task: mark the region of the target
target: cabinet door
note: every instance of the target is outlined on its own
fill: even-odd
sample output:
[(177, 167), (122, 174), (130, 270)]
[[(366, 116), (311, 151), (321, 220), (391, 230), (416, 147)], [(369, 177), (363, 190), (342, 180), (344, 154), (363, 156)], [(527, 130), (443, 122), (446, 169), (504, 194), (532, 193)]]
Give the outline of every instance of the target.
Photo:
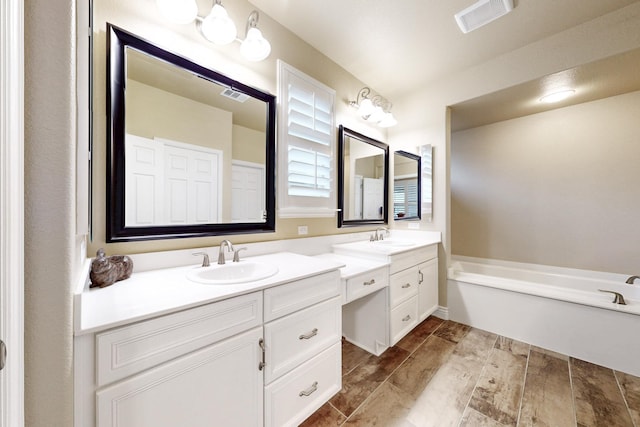
[(105, 388), (97, 392), (97, 427), (164, 427), (187, 426), (191, 427), (232, 426), (263, 426), (263, 373), (258, 369), (262, 356), (258, 340), (262, 337), (262, 326), (249, 331), (184, 356)]
[(419, 298), (418, 305), (419, 321), (423, 320), (437, 310), (438, 306), (438, 257), (427, 262), (422, 263), (418, 266)]

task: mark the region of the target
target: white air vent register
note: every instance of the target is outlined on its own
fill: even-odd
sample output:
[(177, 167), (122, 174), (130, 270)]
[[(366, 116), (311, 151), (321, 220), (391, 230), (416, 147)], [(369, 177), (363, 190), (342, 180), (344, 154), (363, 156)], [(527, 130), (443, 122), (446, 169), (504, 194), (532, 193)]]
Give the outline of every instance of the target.
[(455, 15), (456, 22), (463, 33), (467, 33), (485, 25), (502, 16), (510, 12), (513, 8), (513, 0), (480, 0)]

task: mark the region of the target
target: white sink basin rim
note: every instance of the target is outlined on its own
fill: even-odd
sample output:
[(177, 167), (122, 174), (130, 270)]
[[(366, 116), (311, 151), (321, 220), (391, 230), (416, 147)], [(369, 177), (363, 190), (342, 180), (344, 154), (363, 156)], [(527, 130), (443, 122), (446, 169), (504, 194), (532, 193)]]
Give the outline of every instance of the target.
[(278, 266), (252, 261), (241, 261), (229, 263), (222, 265), (216, 265), (209, 267), (201, 267), (193, 269), (187, 274), (187, 278), (195, 282), (206, 284), (230, 285), (260, 280), (273, 276), (278, 272)]

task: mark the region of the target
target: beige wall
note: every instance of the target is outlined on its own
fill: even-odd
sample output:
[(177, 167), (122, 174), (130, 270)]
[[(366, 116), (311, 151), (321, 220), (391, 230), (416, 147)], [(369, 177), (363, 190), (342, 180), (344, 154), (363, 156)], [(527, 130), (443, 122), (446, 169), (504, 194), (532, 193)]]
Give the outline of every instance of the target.
[[(33, 0), (25, 2), (25, 245), (25, 414), (27, 426), (73, 426), (73, 407), (72, 288), (79, 278), (80, 266), (85, 252), (81, 245), (84, 237), (75, 235), (75, 216), (76, 97), (75, 88), (75, 0)], [(79, 141), (86, 144), (86, 138)]]
[(638, 245), (640, 241), (638, 184), (640, 180), (640, 91), (454, 133), (451, 140), (451, 209), (452, 254), (632, 274), (638, 274)]
[(232, 140), (233, 160), (239, 160), (253, 163), (262, 164), (266, 164), (265, 145), (265, 133), (237, 125), (233, 125), (232, 136)]

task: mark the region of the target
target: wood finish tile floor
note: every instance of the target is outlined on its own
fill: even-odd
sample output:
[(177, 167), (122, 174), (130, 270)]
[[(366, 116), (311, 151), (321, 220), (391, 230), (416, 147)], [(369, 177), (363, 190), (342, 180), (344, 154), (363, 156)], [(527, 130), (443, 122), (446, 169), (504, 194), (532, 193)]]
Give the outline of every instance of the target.
[(343, 340), (343, 386), (341, 391), (302, 424), (306, 427), (345, 426), (414, 427), (449, 426), (519, 426), (640, 427), (640, 378), (556, 353), (457, 323), (429, 317), (395, 346), (376, 357)]

